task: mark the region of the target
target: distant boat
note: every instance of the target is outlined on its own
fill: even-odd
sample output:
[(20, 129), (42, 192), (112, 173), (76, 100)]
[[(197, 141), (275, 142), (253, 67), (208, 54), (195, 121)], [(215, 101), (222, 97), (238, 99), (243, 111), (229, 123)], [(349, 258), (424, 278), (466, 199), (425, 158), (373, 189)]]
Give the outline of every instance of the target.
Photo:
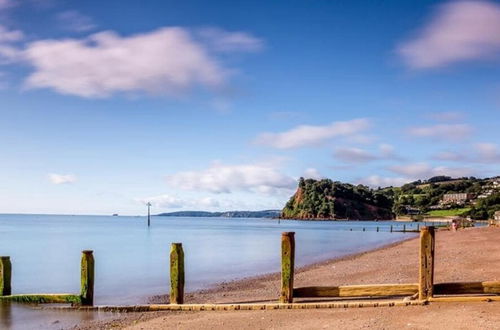
[(116, 213), (111, 216), (118, 216), (118, 214)]

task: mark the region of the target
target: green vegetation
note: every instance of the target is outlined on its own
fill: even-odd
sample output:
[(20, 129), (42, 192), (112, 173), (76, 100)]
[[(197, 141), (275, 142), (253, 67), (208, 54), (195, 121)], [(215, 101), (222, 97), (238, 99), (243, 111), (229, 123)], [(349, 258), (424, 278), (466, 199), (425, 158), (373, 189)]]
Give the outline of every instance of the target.
[(0, 301), (9, 301), (21, 303), (39, 304), (62, 303), (70, 303), (74, 305), (81, 305), (81, 298), (79, 295), (65, 294), (23, 294), (25, 295), (20, 295), (0, 296)]
[[(435, 216), (469, 216), (473, 219), (484, 220), (493, 217), (494, 212), (500, 210), (500, 178), (480, 179), (472, 177), (468, 178), (453, 178), (445, 176), (439, 176), (424, 180), (420, 180), (408, 183), (400, 187), (391, 187), (372, 189), (362, 185), (355, 185), (333, 181), (329, 179), (317, 180), (301, 178), (296, 192), (287, 203), (282, 212), (282, 218), (309, 219), (355, 219), (359, 220), (368, 219), (391, 219), (395, 216), (410, 216), (414, 217)], [(458, 196), (449, 194), (463, 194)]]
[(334, 182), (328, 179), (318, 180), (309, 179), (305, 180), (301, 178), (296, 192), (285, 206), (282, 212), (282, 217), (286, 218), (307, 219), (390, 219), (394, 218), (390, 210), (392, 205), (391, 196), (391, 191), (374, 190), (364, 185), (354, 185), (338, 182)]
[(455, 209), (435, 210), (428, 211), (427, 215), (432, 216), (438, 217), (451, 216), (458, 216), (467, 215), (471, 208), (459, 208)]

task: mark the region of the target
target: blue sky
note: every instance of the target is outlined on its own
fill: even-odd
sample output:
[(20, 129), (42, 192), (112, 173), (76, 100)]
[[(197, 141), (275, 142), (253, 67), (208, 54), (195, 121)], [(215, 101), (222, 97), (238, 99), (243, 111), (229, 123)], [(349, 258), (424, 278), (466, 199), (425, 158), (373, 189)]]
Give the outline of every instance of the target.
[(500, 2), (484, 1), (287, 1), (118, 1), (0, 0), (0, 213), (143, 214), (146, 201), (152, 201), (155, 212), (194, 209), (212, 210), (280, 208), (293, 192), (298, 177), (329, 178), (376, 187), (399, 184), (438, 175), (491, 177), (500, 174), (500, 78)]

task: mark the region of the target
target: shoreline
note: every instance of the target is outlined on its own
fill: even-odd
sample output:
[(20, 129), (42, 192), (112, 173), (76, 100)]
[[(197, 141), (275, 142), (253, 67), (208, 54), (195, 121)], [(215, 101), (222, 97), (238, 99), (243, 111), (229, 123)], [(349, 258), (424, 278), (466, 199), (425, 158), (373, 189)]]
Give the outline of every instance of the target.
[[(114, 319), (79, 324), (76, 329), (89, 330), (111, 328), (136, 330), (143, 329), (212, 329), (229, 328), (252, 329), (257, 328), (298, 329), (321, 328), (327, 324), (331, 328), (357, 329), (364, 327), (370, 327), (378, 329), (398, 329), (406, 327), (411, 323), (413, 328), (459, 328), (464, 324), (471, 328), (481, 323), (481, 328), (492, 328), (500, 322), (499, 303), (492, 303), (434, 303), (424, 306), (364, 308), (358, 309), (300, 310), (184, 312), (134, 312), (116, 315)], [(315, 285), (341, 285), (399, 283), (418, 283), (418, 239), (414, 236), (401, 241), (389, 244), (367, 251), (352, 254), (315, 263), (296, 269), (295, 287)], [(462, 229), (457, 232), (441, 230), (436, 233), (436, 267), (435, 282), (486, 281), (500, 280), (500, 255), (483, 252), (500, 250), (500, 228), (488, 227)], [(279, 295), (279, 273), (270, 273), (217, 284), (203, 290), (197, 290), (186, 294), (186, 303), (227, 303), (276, 301)], [(166, 299), (165, 294), (152, 297), (152, 301)], [(488, 313), (489, 317), (485, 319), (482, 313)], [(468, 313), (462, 313), (465, 307)], [(295, 299), (299, 302), (305, 299)]]
[[(228, 281), (224, 281), (208, 285), (206, 288), (198, 289), (185, 292), (185, 303), (200, 303), (196, 297), (200, 295), (212, 294), (226, 290), (231, 291), (231, 287), (251, 286), (262, 281), (269, 281), (274, 280), (279, 281), (281, 274), (280, 272), (270, 272), (236, 279)], [(301, 273), (313, 270), (317, 268), (326, 266), (337, 262), (353, 260), (367, 254), (393, 248), (406, 242), (407, 241), (415, 240), (419, 237), (408, 237), (396, 242), (390, 243), (371, 249), (360, 252), (350, 253), (343, 256), (329, 258), (325, 260), (316, 262), (295, 268), (295, 274), (297, 275)], [(169, 301), (169, 294), (160, 294), (147, 297), (147, 303), (153, 304), (168, 303)], [(275, 296), (277, 301), (279, 296)]]

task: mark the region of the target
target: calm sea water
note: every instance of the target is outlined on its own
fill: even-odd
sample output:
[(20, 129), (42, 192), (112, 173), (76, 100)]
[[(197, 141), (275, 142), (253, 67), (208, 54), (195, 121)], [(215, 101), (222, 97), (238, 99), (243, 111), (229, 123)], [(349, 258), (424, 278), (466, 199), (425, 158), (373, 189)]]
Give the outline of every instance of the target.
[[(96, 278), (95, 304), (130, 304), (145, 303), (149, 296), (168, 293), (169, 281), (169, 251), (171, 242), (182, 242), (185, 253), (186, 291), (199, 289), (220, 282), (280, 270), (280, 234), (284, 231), (296, 231), (296, 265), (300, 266), (377, 247), (403, 239), (413, 234), (393, 233), (388, 232), (391, 222), (331, 222), (279, 221), (270, 219), (257, 219), (152, 217), (152, 227), (147, 227), (145, 217), (136, 217), (37, 215), (0, 215), (0, 255), (11, 256), (13, 271), (12, 285), (14, 293), (79, 293), (80, 256), (82, 250), (89, 249), (94, 250)], [(0, 306), (0, 328), (22, 329), (27, 327), (27, 321), (43, 322), (45, 328), (50, 327), (48, 322), (52, 319), (49, 312), (28, 310), (19, 306), (9, 308)], [(56, 323), (52, 326), (59, 329), (62, 324)], [(380, 232), (375, 231), (376, 226), (380, 226)], [(43, 318), (36, 314), (45, 313)], [(92, 316), (78, 314), (86, 318)]]

